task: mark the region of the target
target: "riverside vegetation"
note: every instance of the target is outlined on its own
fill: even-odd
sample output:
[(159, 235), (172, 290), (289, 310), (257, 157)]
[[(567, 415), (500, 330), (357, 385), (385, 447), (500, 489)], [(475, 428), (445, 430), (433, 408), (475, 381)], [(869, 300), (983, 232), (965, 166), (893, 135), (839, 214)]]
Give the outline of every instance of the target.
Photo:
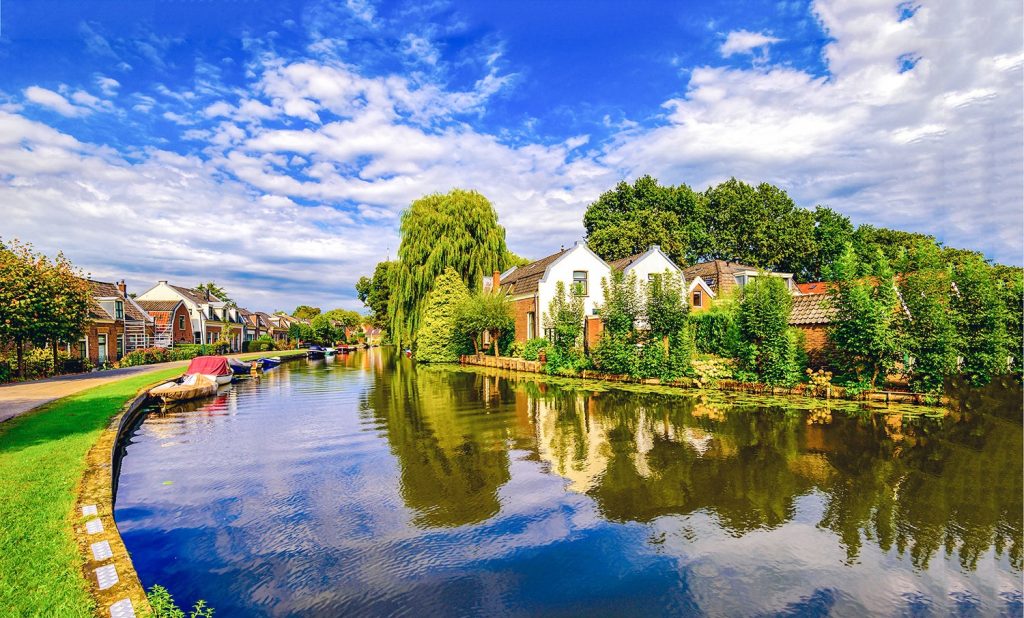
[(989, 263), (979, 252), (941, 246), (931, 236), (863, 225), (854, 229), (848, 218), (825, 207), (800, 209), (782, 189), (763, 183), (755, 187), (733, 179), (699, 193), (685, 185), (663, 186), (646, 175), (632, 184), (621, 183), (590, 205), (584, 218), (589, 246), (605, 260), (625, 257), (658, 243), (678, 264), (709, 259), (738, 260), (761, 268), (795, 272), (796, 281), (829, 280), (829, 293), (821, 298), (835, 311), (824, 355), (812, 361), (804, 354), (800, 331), (789, 327), (790, 295), (776, 278), (760, 277), (732, 298), (719, 298), (710, 310), (690, 315), (671, 276), (657, 277), (656, 287), (612, 277), (605, 285), (604, 335), (589, 355), (583, 353), (583, 311), (572, 290), (563, 288), (542, 316), (547, 338), (513, 345), (510, 303), (498, 293), (481, 291), (482, 275), (523, 261), (508, 250), (493, 206), (479, 193), (458, 190), (417, 199), (403, 216), (398, 260), (378, 264), (372, 276), (362, 278), (356, 288), (378, 326), (388, 329), (394, 342), (413, 349), (421, 362), (455, 362), (460, 354), (480, 352), (485, 332), (493, 352), (535, 360), (544, 354), (547, 372), (571, 376), (588, 369), (643, 378), (693, 377), (703, 382), (724, 379), (787, 386), (809, 381), (808, 365), (829, 370), (831, 382), (854, 394), (887, 386), (892, 377), (900, 387), (937, 396), (949, 380), (963, 376), (972, 386), (983, 386), (1002, 374), (1022, 379), (1024, 269)]

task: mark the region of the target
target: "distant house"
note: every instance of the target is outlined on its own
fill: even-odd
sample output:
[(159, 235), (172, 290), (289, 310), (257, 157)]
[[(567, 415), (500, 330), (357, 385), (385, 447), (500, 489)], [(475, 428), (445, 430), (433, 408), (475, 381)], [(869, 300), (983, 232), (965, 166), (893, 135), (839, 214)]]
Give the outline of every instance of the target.
[(825, 362), (824, 354), (828, 344), (828, 329), (836, 315), (836, 311), (829, 302), (829, 294), (806, 294), (793, 296), (789, 321), (789, 325), (799, 329), (804, 335), (804, 348), (808, 355), (811, 366), (822, 366)]
[[(695, 264), (683, 270), (686, 280), (691, 281), (699, 277), (716, 297), (726, 296), (735, 291), (743, 288), (747, 283), (760, 275), (759, 268), (723, 260), (713, 260)], [(766, 271), (767, 275), (783, 279), (791, 293), (797, 293), (797, 288), (792, 273)]]
[(679, 276), (686, 293), (687, 301), (692, 310), (701, 311), (709, 308), (715, 296), (714, 292), (710, 288), (699, 276), (692, 279), (688, 278), (683, 270), (666, 254), (662, 251), (658, 245), (652, 245), (647, 251), (633, 256), (610, 262), (611, 268), (621, 271), (627, 276), (635, 274), (640, 285), (648, 283), (657, 275), (663, 274), (667, 270)]
[(497, 273), (491, 281), (485, 282), (485, 288), (493, 288), (496, 283), (510, 295), (514, 310), (515, 324), (515, 340), (521, 342), (544, 335), (543, 318), (556, 294), (557, 283), (562, 282), (567, 293), (576, 288), (583, 295), (585, 316), (594, 316), (596, 307), (604, 303), (601, 280), (609, 278), (612, 268), (582, 242), (576, 242), (574, 246), (523, 266), (513, 268), (501, 274)]
[(113, 283), (104, 282), (88, 279), (91, 292), (87, 325), (79, 342), (70, 343), (67, 347), (69, 353), (78, 355), (96, 365), (117, 361), (128, 352), (149, 346), (153, 330), (153, 320), (127, 293), (124, 281)]
[(152, 317), (154, 323), (152, 345), (158, 347), (170, 347), (174, 345), (193, 342), (193, 331), (188, 310), (184, 302), (180, 300), (139, 300), (138, 303), (141, 308)]
[(276, 342), (283, 342), (287, 340), (288, 336), (288, 323), (279, 315), (262, 312), (257, 312), (257, 314), (265, 325), (267, 329), (266, 333)]
[(246, 328), (245, 321), (236, 308), (205, 291), (171, 285), (166, 281), (159, 281), (156, 285), (139, 296), (138, 300), (154, 301), (159, 300), (181, 300), (188, 310), (192, 326), (193, 342), (211, 344), (220, 339), (228, 340), (231, 351), (240, 351)]
[(246, 326), (244, 337), (244, 341), (253, 341), (265, 335), (270, 335), (271, 327), (270, 323), (266, 318), (267, 314), (259, 312), (253, 312), (243, 308), (237, 308), (238, 313), (242, 318)]

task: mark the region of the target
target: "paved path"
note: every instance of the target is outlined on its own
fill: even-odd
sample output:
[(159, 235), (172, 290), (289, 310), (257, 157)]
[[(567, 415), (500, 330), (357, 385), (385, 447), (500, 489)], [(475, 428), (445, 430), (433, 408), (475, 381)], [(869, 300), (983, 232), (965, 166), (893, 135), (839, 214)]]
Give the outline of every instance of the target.
[(0, 423), (25, 413), (37, 407), (58, 399), (130, 376), (154, 372), (175, 367), (186, 367), (190, 361), (185, 360), (131, 367), (104, 371), (62, 376), (28, 382), (0, 385)]

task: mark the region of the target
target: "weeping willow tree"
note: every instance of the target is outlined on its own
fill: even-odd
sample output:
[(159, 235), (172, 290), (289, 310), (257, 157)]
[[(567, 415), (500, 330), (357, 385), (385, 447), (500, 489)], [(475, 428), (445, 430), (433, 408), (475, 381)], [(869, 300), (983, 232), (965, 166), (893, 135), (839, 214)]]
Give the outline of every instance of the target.
[(478, 192), (455, 189), (446, 194), (432, 194), (416, 200), (402, 215), (400, 228), (401, 238), (397, 261), (391, 273), (391, 297), (388, 308), (393, 340), (400, 345), (413, 345), (421, 322), (425, 300), (438, 277), (448, 268), (454, 269), (471, 290), (479, 289), (482, 277), (496, 270), (503, 270), (513, 259), (506, 247), (504, 229), (498, 224), (497, 215), (491, 203)]

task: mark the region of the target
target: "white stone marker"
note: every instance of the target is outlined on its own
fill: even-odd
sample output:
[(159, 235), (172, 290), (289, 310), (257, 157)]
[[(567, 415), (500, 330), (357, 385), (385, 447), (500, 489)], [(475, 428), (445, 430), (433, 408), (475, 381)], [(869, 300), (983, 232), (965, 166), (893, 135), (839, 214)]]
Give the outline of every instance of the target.
[(95, 534), (103, 532), (103, 526), (101, 520), (97, 518), (89, 521), (86, 524), (86, 529), (88, 534)]
[(125, 598), (115, 603), (110, 606), (110, 612), (111, 618), (135, 618), (135, 614), (134, 609), (129, 599)]
[(95, 570), (95, 572), (100, 590), (104, 590), (109, 588), (118, 583), (118, 576), (115, 567), (112, 565), (106, 565)]
[(112, 558), (112, 550), (107, 540), (102, 541), (91, 544), (91, 550), (95, 561), (104, 561)]
[(88, 505), (82, 507), (82, 516), (96, 516), (98, 513), (96, 505)]

